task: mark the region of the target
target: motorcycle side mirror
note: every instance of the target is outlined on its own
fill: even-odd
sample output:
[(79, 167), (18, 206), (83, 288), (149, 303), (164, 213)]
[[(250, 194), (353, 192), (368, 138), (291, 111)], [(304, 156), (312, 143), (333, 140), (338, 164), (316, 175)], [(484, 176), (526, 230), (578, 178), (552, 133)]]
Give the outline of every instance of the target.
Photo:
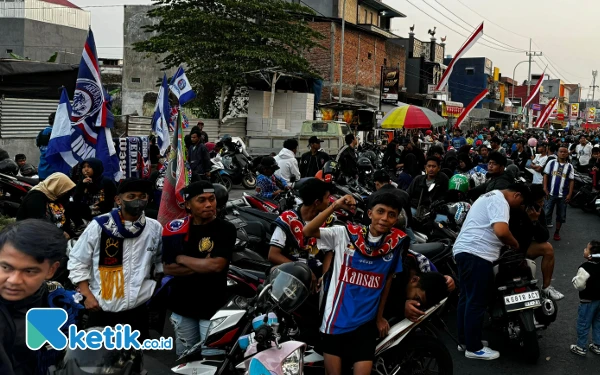
[(431, 192), (435, 187), (436, 185), (437, 184), (433, 183), (429, 186), (428, 191)]

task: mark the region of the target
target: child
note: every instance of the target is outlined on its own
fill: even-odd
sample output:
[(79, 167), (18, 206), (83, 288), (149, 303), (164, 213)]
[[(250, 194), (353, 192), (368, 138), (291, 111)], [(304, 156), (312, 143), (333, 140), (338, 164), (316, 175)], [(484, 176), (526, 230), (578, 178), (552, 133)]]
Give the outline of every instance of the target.
[(588, 334), (591, 326), (592, 330), (592, 343), (588, 346), (591, 352), (600, 355), (600, 241), (591, 241), (584, 250), (584, 257), (588, 260), (580, 266), (577, 274), (572, 281), (574, 286), (579, 292), (580, 303), (579, 308), (579, 314), (577, 324), (577, 333), (578, 339), (576, 345), (570, 345), (570, 351), (581, 356), (585, 356), (587, 351), (586, 346), (588, 342)]

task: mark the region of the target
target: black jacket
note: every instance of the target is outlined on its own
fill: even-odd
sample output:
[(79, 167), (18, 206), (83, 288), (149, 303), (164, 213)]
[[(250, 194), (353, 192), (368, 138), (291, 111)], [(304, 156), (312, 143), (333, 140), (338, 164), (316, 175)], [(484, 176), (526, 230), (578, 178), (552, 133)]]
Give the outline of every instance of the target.
[(199, 142), (198, 144), (191, 146), (188, 150), (188, 160), (190, 164), (190, 168), (193, 174), (202, 175), (210, 171), (210, 156), (208, 150), (205, 145)]
[[(406, 226), (410, 228), (412, 224), (412, 220), (411, 203), (410, 197), (407, 192), (397, 188), (390, 184), (386, 184), (379, 189), (370, 196), (367, 201), (366, 204), (367, 209), (372, 209), (371, 204), (376, 196), (387, 193), (391, 193), (398, 197), (402, 204), (402, 208), (404, 209), (406, 216), (407, 221)], [(368, 225), (372, 222), (368, 217), (368, 212), (365, 212), (364, 220), (363, 222)]]
[(531, 155), (528, 149), (529, 148), (524, 148), (522, 152), (520, 153), (517, 151), (513, 152), (510, 157), (519, 168), (522, 171), (524, 171), (528, 160), (531, 160)]
[[(91, 183), (84, 183), (82, 179), (86, 178), (80, 173), (80, 179), (77, 185), (74, 197), (74, 203), (79, 206), (84, 214), (83, 218), (89, 221), (96, 215), (107, 213), (113, 209), (115, 204), (114, 199), (117, 192), (117, 188), (115, 182), (107, 177), (103, 176), (104, 169), (101, 160), (94, 158), (89, 158), (80, 164), (86, 163), (91, 167), (94, 172)], [(92, 212), (89, 206), (98, 206), (97, 212)]]
[(595, 257), (594, 260), (588, 261), (582, 264), (579, 268), (583, 268), (590, 276), (587, 280), (585, 284), (585, 289), (579, 292), (579, 296), (580, 300), (596, 301), (600, 299), (600, 263)]
[(321, 170), (326, 162), (329, 161), (329, 155), (322, 151), (318, 151), (314, 156), (310, 150), (301, 156), (299, 168), (300, 172), (302, 178), (307, 177), (314, 177), (319, 170)]
[[(415, 177), (407, 191), (411, 199), (411, 203), (413, 207), (417, 207), (420, 200), (422, 206), (428, 206), (435, 201), (443, 199), (448, 190), (449, 178), (443, 173), (438, 173), (434, 181), (435, 186), (431, 192), (428, 191), (427, 180), (427, 176), (423, 175)], [(420, 197), (422, 192), (422, 198)]]
[(354, 177), (358, 175), (357, 156), (355, 151), (352, 147), (348, 146), (344, 146), (340, 151), (336, 159), (340, 166), (340, 170), (344, 176)]
[(27, 311), (32, 308), (47, 307), (47, 290), (45, 282), (43, 286), (33, 295), (21, 301), (13, 302), (6, 301), (0, 297), (0, 374), (5, 375), (27, 375), (36, 374), (38, 362), (37, 352), (28, 349), (26, 345), (25, 319)]
[(547, 242), (549, 238), (549, 233), (545, 223), (546, 223), (544, 209), (541, 207), (541, 214), (536, 222), (532, 222), (526, 212), (520, 209), (510, 209), (509, 229), (519, 244), (520, 249), (522, 252), (526, 252), (532, 242), (543, 243)]

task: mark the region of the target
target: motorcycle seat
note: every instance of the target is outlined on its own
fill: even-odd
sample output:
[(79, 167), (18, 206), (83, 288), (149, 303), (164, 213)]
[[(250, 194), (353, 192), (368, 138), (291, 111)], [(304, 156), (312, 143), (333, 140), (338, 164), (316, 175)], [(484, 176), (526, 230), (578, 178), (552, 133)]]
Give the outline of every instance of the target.
[(264, 220), (271, 222), (275, 221), (276, 218), (277, 220), (278, 215), (273, 213), (265, 212), (257, 210), (258, 209), (241, 207), (238, 210), (255, 216)]
[(435, 243), (412, 244), (409, 249), (420, 254), (421, 254), (430, 259), (433, 258), (443, 252), (446, 248), (445, 243), (433, 242)]
[(18, 176), (15, 176), (15, 177), (18, 181), (26, 183), (32, 186), (34, 186), (38, 184), (39, 183), (39, 179), (30, 178)]

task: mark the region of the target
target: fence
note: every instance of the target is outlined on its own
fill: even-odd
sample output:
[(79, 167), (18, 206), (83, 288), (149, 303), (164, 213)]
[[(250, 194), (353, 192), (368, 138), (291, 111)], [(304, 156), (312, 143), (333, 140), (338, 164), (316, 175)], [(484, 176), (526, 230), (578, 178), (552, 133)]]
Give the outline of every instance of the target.
[(48, 118), (50, 114), (55, 112), (58, 104), (58, 100), (23, 99), (11, 98), (0, 99), (0, 138), (36, 138), (39, 132), (48, 126)]
[[(224, 134), (228, 134), (234, 137), (246, 138), (246, 118), (236, 118), (234, 119), (228, 120), (220, 126), (217, 119), (201, 119), (204, 123), (204, 131), (208, 134), (210, 142), (221, 138)], [(125, 120), (126, 124), (125, 133), (128, 136), (148, 136), (151, 132), (151, 117), (131, 116), (125, 116)], [(186, 132), (187, 133), (191, 127), (197, 124), (200, 119), (195, 119), (189, 118), (189, 127)]]

